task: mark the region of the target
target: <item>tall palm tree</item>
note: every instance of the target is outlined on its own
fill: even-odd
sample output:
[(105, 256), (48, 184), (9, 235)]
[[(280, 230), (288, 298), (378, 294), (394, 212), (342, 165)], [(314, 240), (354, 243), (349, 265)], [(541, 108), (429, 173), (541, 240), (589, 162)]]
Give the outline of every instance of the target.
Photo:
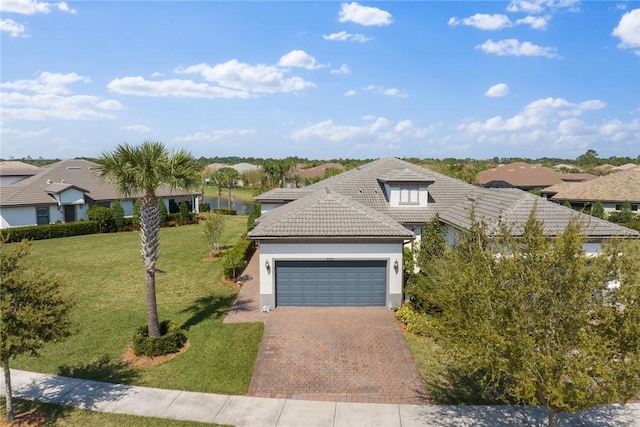
[(236, 183), (240, 176), (239, 172), (235, 169), (230, 167), (226, 167), (219, 169), (217, 173), (219, 174), (221, 182), (227, 187), (228, 191), (228, 205), (227, 209), (231, 211), (231, 190)]
[(118, 193), (124, 197), (130, 197), (142, 193), (140, 217), (141, 249), (144, 263), (145, 273), (146, 306), (147, 322), (149, 336), (156, 337), (160, 336), (160, 331), (157, 310), (155, 284), (156, 263), (158, 256), (159, 242), (160, 214), (156, 192), (159, 187), (167, 185), (172, 190), (179, 188), (186, 189), (196, 189), (200, 181), (200, 167), (192, 155), (184, 150), (169, 151), (161, 142), (146, 141), (137, 146), (122, 143), (112, 152), (105, 152), (99, 160), (98, 174), (103, 179), (111, 182), (116, 186)]

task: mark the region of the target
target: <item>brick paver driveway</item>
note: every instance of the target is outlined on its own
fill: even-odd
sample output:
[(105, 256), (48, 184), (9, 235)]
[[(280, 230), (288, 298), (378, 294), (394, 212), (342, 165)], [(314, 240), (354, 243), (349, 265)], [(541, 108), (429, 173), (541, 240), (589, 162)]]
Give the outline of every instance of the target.
[(249, 394), (255, 396), (299, 399), (362, 402), (406, 403), (425, 403), (423, 386), (419, 374), (405, 342), (400, 328), (391, 311), (383, 307), (279, 307), (268, 314), (264, 313), (266, 327), (252, 379)]

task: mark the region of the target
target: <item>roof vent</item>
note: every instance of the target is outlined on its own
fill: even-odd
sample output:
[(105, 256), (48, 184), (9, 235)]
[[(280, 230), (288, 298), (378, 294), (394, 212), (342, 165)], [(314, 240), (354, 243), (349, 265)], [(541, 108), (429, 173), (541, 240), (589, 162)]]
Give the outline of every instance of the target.
[(65, 180), (63, 179), (62, 178), (60, 182), (62, 183), (65, 183)]
[(47, 179), (47, 184), (52, 184), (52, 183), (51, 179)]
[(358, 191), (359, 194), (362, 194), (363, 192), (362, 188), (359, 188)]
[(82, 168), (78, 166), (70, 166), (66, 168), (68, 169), (67, 170), (79, 170)]
[(467, 196), (467, 200), (472, 202), (476, 202), (476, 197), (472, 195), (468, 195), (470, 196)]

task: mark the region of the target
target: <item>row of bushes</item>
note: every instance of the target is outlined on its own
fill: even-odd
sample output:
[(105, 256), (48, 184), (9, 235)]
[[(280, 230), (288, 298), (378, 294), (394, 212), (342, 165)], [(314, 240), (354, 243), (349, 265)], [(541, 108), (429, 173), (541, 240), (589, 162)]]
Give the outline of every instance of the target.
[(100, 233), (100, 228), (98, 222), (94, 221), (78, 221), (80, 222), (58, 223), (33, 226), (17, 227), (1, 230), (0, 234), (5, 241), (10, 242), (17, 242), (24, 239), (33, 240), (40, 240), (80, 235), (95, 234)]
[(235, 279), (244, 269), (255, 251), (255, 244), (244, 236), (232, 249), (225, 252), (223, 260), (223, 272), (226, 278)]

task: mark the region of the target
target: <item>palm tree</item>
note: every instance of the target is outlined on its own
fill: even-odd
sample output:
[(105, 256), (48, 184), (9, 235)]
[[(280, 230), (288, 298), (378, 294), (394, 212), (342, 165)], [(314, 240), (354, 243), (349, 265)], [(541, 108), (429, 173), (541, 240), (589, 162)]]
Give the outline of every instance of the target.
[(105, 152), (99, 160), (98, 174), (102, 179), (110, 181), (116, 186), (118, 193), (124, 197), (130, 197), (142, 193), (140, 217), (141, 249), (145, 271), (146, 307), (148, 334), (152, 337), (159, 337), (160, 333), (156, 302), (155, 281), (156, 263), (158, 256), (160, 220), (160, 214), (156, 192), (159, 187), (167, 185), (172, 190), (177, 188), (188, 189), (196, 189), (200, 181), (200, 167), (192, 155), (184, 150), (168, 151), (161, 142), (144, 141), (139, 147), (127, 144), (120, 145), (112, 152)]
[(236, 169), (229, 167), (225, 167), (218, 170), (217, 172), (223, 185), (227, 187), (228, 191), (228, 210), (231, 210), (231, 190), (236, 183), (236, 182), (240, 177), (240, 175)]

